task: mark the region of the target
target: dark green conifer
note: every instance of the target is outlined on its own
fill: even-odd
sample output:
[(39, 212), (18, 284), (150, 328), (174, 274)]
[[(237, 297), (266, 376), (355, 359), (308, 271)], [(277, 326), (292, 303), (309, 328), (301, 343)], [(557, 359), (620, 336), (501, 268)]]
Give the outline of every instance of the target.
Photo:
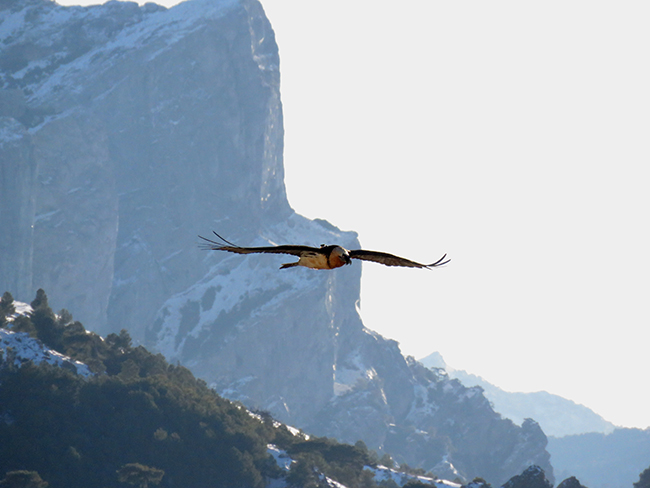
[(122, 329), (119, 334), (111, 333), (106, 337), (106, 341), (110, 347), (120, 350), (123, 352), (127, 351), (131, 348), (132, 340), (127, 330), (126, 329)]
[(639, 481), (633, 484), (633, 488), (650, 488), (650, 467), (649, 467), (641, 473), (639, 477)]
[(6, 291), (2, 296), (0, 300), (0, 327), (5, 326), (7, 322), (8, 317), (15, 313), (14, 300), (10, 292)]
[(49, 305), (47, 295), (43, 289), (39, 289), (34, 300), (31, 303), (33, 310), (30, 315), (31, 320), (37, 333), (37, 338), (50, 348), (58, 351), (62, 350), (61, 338), (63, 331), (63, 326), (57, 323), (56, 317)]
[(35, 299), (30, 303), (31, 307), (35, 310), (42, 307), (49, 308), (47, 295), (43, 289), (39, 288), (37, 291)]

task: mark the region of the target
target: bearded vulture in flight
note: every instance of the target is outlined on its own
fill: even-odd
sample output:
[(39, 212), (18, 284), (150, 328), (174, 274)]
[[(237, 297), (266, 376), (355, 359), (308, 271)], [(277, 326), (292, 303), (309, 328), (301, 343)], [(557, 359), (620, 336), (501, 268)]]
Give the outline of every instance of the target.
[(428, 264), (423, 264), (383, 252), (363, 250), (349, 250), (337, 245), (323, 245), (319, 248), (301, 245), (283, 245), (263, 247), (241, 247), (231, 243), (213, 231), (216, 236), (221, 239), (222, 243), (199, 236), (203, 240), (208, 242), (203, 249), (226, 251), (240, 254), (261, 253), (286, 254), (298, 256), (299, 260), (291, 263), (283, 264), (280, 269), (302, 266), (313, 269), (332, 269), (351, 264), (351, 259), (356, 259), (376, 262), (388, 266), (397, 266), (429, 269), (445, 265), (450, 259), (445, 260), (446, 254), (434, 263)]

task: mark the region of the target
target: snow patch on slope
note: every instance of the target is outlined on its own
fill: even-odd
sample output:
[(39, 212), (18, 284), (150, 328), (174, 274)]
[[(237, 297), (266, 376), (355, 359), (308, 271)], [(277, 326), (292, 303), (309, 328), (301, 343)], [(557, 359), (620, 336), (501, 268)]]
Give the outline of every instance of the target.
[(461, 488), (460, 484), (440, 479), (436, 479), (424, 476), (419, 476), (408, 474), (382, 465), (378, 465), (375, 467), (365, 466), (364, 469), (370, 471), (374, 474), (374, 481), (379, 484), (386, 483), (391, 481), (395, 483), (399, 486), (403, 486), (411, 481), (416, 481), (428, 485), (434, 486), (438, 488)]
[[(87, 365), (73, 359), (47, 347), (40, 341), (29, 336), (29, 334), (21, 332), (14, 332), (7, 328), (0, 328), (0, 362), (12, 361), (14, 366), (19, 367), (30, 361), (36, 364), (43, 362), (68, 369), (85, 377), (91, 376), (92, 374)], [(7, 317), (7, 324), (9, 328), (18, 316), (33, 313), (33, 308), (29, 304), (17, 301), (13, 301), (15, 311), (11, 316)]]
[(58, 352), (48, 348), (40, 341), (30, 337), (27, 333), (15, 332), (5, 329), (0, 329), (0, 350), (2, 354), (3, 361), (12, 361), (15, 366), (19, 367), (30, 361), (36, 364), (43, 362), (70, 370), (87, 378), (92, 375), (87, 365), (72, 359)]
[(365, 380), (372, 380), (378, 375), (374, 368), (368, 367), (364, 364), (359, 350), (357, 349), (353, 354), (346, 359), (345, 363), (341, 364), (335, 365), (334, 376), (334, 394), (337, 396), (343, 395), (352, 390), (357, 382)]
[(24, 127), (16, 120), (12, 118), (6, 117), (0, 117), (0, 148), (2, 148), (5, 144), (9, 145), (14, 142), (18, 141), (24, 137)]

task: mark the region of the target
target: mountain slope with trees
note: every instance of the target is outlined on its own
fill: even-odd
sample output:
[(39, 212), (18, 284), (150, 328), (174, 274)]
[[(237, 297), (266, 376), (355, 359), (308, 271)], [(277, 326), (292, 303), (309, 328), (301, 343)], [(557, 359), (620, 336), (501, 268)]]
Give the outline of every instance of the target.
[(27, 332), (50, 348), (55, 346), (62, 352), (90, 365), (94, 375), (85, 378), (67, 368), (28, 361), (18, 366), (8, 361), (0, 361), (0, 474), (13, 473), (3, 486), (13, 479), (32, 480), (34, 471), (52, 487), (116, 487), (125, 482), (143, 486), (148, 483), (164, 486), (202, 487), (207, 486), (264, 487), (270, 479), (284, 479), (284, 474), (267, 450), (270, 443), (287, 452), (296, 462), (287, 479), (300, 484), (317, 480), (321, 471), (349, 487), (374, 486), (372, 472), (364, 469), (377, 461), (364, 445), (344, 445), (329, 439), (296, 435), (264, 413), (253, 415), (242, 406), (220, 397), (186, 368), (168, 364), (161, 354), (152, 354), (141, 346), (133, 347), (126, 331), (103, 338), (88, 331), (66, 311), (54, 314), (43, 291), (39, 290), (29, 315), (14, 315), (10, 295), (5, 292), (0, 309), (0, 322), (14, 333)]
[(66, 369), (43, 363), (36, 365), (29, 362), (18, 367), (8, 362), (2, 363), (0, 397), (0, 471), (35, 470), (52, 486), (118, 486), (118, 471), (132, 463), (165, 471), (163, 486), (203, 486), (216, 482), (221, 486), (264, 487), (264, 479), (276, 473), (265, 446), (275, 438), (275, 428), (250, 416), (245, 409), (219, 397), (185, 368), (168, 364), (161, 355), (153, 355), (141, 347), (131, 347), (129, 333), (111, 334), (104, 340), (97, 335), (87, 333), (79, 322), (71, 322), (69, 313), (55, 315), (49, 307), (45, 293), (39, 291), (30, 316), (19, 316), (12, 324), (12, 331), (29, 332), (48, 346), (88, 363), (95, 375), (87, 379)]

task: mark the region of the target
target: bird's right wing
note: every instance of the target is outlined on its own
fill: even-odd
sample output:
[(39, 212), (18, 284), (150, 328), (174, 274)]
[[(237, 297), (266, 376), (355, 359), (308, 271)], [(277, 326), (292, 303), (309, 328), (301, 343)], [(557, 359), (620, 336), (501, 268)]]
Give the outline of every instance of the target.
[(441, 257), (438, 261), (430, 264), (424, 264), (420, 263), (388, 253), (375, 251), (363, 250), (351, 250), (349, 252), (350, 258), (376, 262), (388, 266), (410, 267), (421, 268), (432, 268), (442, 266), (450, 261), (449, 259), (445, 260), (446, 254)]

